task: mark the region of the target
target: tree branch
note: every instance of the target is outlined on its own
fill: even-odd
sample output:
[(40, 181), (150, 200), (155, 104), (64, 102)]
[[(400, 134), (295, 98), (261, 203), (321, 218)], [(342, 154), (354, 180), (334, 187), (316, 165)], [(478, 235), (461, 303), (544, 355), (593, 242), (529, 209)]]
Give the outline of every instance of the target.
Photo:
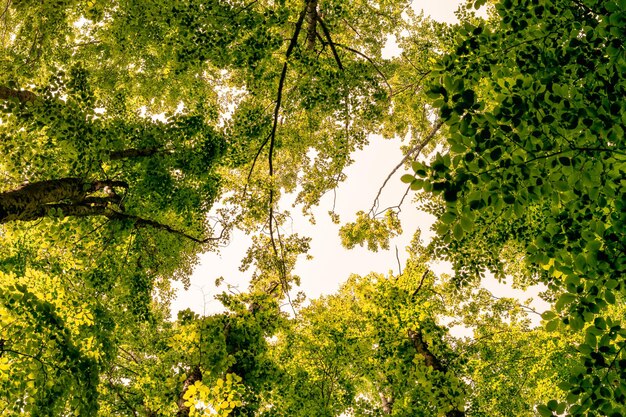
[(273, 151), (279, 114), (282, 98), (282, 94), (288, 66), (288, 61), (295, 46), (305, 17), (306, 7), (300, 14), (299, 19), (296, 24), (294, 32), (287, 50), (279, 82), (277, 97), (274, 114), (272, 129), (270, 133), (263, 142), (259, 148), (250, 168), (244, 190), (244, 195), (246, 190), (258, 158), (262, 151), (269, 141), (270, 142), (269, 159), (269, 165), (270, 177), (273, 176)]
[(418, 294), (422, 287), (426, 277), (427, 277), (430, 272), (430, 270), (428, 269), (426, 270), (425, 270), (421, 278), (420, 282), (418, 286), (414, 291), (411, 296), (412, 301), (414, 297)]
[(155, 147), (151, 148), (142, 148), (138, 149), (132, 148), (108, 152), (109, 159), (112, 160), (130, 159), (131, 158), (148, 157), (153, 156), (157, 154), (164, 153), (171, 153)]
[(355, 49), (343, 44), (338, 43), (334, 43), (335, 46), (345, 49), (358, 55), (365, 59), (373, 66), (376, 71), (383, 79), (388, 88), (390, 93), (390, 97), (394, 94), (391, 86), (388, 81), (388, 78), (384, 74), (375, 61), (365, 54)]
[(112, 220), (128, 220), (134, 223), (138, 227), (150, 227), (168, 232), (185, 238), (200, 244), (205, 244), (211, 241), (216, 241), (222, 239), (226, 229), (225, 226), (218, 237), (210, 237), (202, 239), (197, 238), (182, 231), (175, 229), (168, 225), (160, 223), (156, 221), (143, 218), (138, 216), (115, 211), (110, 209), (101, 214)]
[(409, 150), (402, 160), (396, 165), (386, 178), (381, 186), (378, 191), (371, 208), (369, 214), (374, 215), (375, 210), (379, 202), (379, 199), (384, 188), (393, 175), (397, 172), (399, 168), (403, 166), (411, 157), (416, 157), (423, 149), (434, 137), (441, 127), (444, 122), (441, 118), (435, 124), (430, 132), (423, 141), (419, 143)]
[(336, 49), (335, 44), (332, 40), (330, 33), (326, 25), (319, 15), (318, 18), (319, 22), (324, 34), (331, 48), (331, 50), (339, 68), (342, 72), (344, 70), (343, 66), (339, 57)]

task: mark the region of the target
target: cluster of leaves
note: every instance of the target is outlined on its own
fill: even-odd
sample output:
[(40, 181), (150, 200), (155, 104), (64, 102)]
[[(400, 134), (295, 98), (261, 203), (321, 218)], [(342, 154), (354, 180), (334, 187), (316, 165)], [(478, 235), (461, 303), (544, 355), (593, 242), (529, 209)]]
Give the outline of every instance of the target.
[[(409, 1), (274, 1), (97, 2), (6, 0), (0, 16), (3, 32), (0, 60), (0, 176), (0, 406), (6, 415), (231, 415), (235, 416), (434, 415), (624, 415), (626, 399), (626, 329), (622, 330), (626, 231), (624, 132), (626, 128), (626, 7), (623, 1), (505, 0), (494, 2), (487, 21), (462, 10), (460, 25), (451, 28), (406, 11)], [(402, 177), (412, 190), (423, 190), (424, 208), (437, 217), (437, 235), (427, 248), (430, 258), (451, 260), (456, 275), (438, 279), (426, 269), (428, 258), (414, 244), (410, 261), (400, 276), (352, 277), (336, 294), (317, 300), (288, 321), (277, 304), (300, 278), (292, 273), (298, 256), (309, 251), (308, 238), (280, 235), (288, 214), (277, 212), (280, 194), (295, 191), (305, 214), (342, 181), (353, 151), (367, 144), (369, 133), (409, 136), (404, 160), (415, 173)], [(249, 293), (219, 295), (227, 311), (204, 318), (185, 311), (174, 321), (169, 320), (170, 279), (188, 279), (198, 252), (216, 241), (208, 215), (219, 198), (231, 207), (221, 211), (227, 226), (258, 232), (241, 268), (253, 275)], [(531, 327), (523, 307), (511, 299), (495, 299), (477, 284), (488, 270), (501, 279), (513, 271), (520, 286), (543, 282), (552, 310), (544, 313), (545, 329)], [(342, 240), (347, 247), (388, 248), (390, 238), (402, 232), (397, 213), (402, 203), (383, 214), (359, 212), (356, 221), (342, 228)], [(403, 50), (398, 58), (384, 61), (380, 53), (392, 32)], [(459, 324), (472, 331), (472, 338), (453, 338), (447, 328)], [(418, 162), (418, 156), (438, 149), (430, 162)], [(485, 0), (468, 3), (478, 9)]]
[(452, 260), (460, 284), (481, 276), (487, 269), (503, 277), (502, 249), (511, 243), (521, 251), (529, 273), (547, 286), (554, 311), (544, 314), (550, 331), (564, 325), (574, 331), (584, 331), (586, 341), (578, 346), (580, 365), (565, 389), (570, 391), (567, 408), (552, 402), (539, 410), (543, 416), (566, 411), (574, 416), (593, 411), (606, 415), (624, 414), (623, 360), (624, 334), (620, 322), (606, 316), (607, 307), (615, 304), (624, 290), (626, 210), (624, 203), (626, 163), (624, 132), (626, 126), (625, 81), (626, 55), (623, 44), (626, 18), (623, 2), (508, 0), (495, 3), (492, 21), (466, 24), (458, 31), (455, 50), (440, 61), (431, 90), (434, 105), (448, 128), (448, 149), (429, 164), (416, 167), (412, 184), (439, 197), (437, 237), (430, 246), (433, 254)]
[[(437, 277), (427, 269), (426, 260), (418, 246), (413, 246), (413, 252), (404, 272), (397, 276), (369, 275), (364, 277), (352, 276), (335, 294), (320, 298), (301, 310), (292, 327), (280, 331), (272, 348), (280, 371), (265, 406), (266, 415), (327, 416), (345, 414), (357, 416), (409, 415), (472, 416), (536, 415), (536, 404), (554, 399), (559, 408), (565, 406), (565, 395), (556, 385), (567, 383), (577, 351), (571, 346), (579, 337), (572, 333), (551, 333), (541, 328), (531, 328), (529, 314), (536, 314), (512, 299), (498, 299), (477, 285), (458, 290), (450, 277)], [(454, 326), (462, 326), (471, 337), (453, 337), (448, 330)]]

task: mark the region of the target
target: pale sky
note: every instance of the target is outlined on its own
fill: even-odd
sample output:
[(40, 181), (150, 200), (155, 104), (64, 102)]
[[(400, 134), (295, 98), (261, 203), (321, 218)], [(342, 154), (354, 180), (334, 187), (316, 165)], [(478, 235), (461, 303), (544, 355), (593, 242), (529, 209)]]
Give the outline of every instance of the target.
[[(428, 239), (432, 234), (430, 227), (434, 219), (430, 216), (417, 210), (409, 197), (405, 201), (400, 216), (405, 233), (391, 241), (390, 250), (375, 252), (359, 247), (351, 250), (342, 249), (338, 233), (340, 225), (332, 224), (327, 213), (333, 206), (333, 193), (329, 192), (314, 211), (317, 223), (313, 226), (300, 213), (300, 208), (290, 208), (293, 196), (284, 196), (280, 206), (291, 211), (294, 223), (286, 225), (285, 232), (311, 237), (310, 260), (301, 259), (294, 272), (301, 277), (301, 286), (292, 292), (304, 291), (308, 299), (335, 292), (350, 274), (366, 275), (371, 272), (385, 273), (398, 272), (397, 249), (402, 267), (407, 257), (405, 249), (417, 228), (422, 230), (422, 239)], [(202, 315), (222, 311), (222, 305), (212, 297), (226, 289), (226, 283), (237, 286), (242, 291), (246, 290), (251, 272), (242, 273), (237, 269), (250, 243), (250, 238), (241, 232), (234, 232), (228, 247), (221, 249), (220, 253), (207, 253), (200, 256), (201, 262), (191, 277), (191, 286), (187, 292), (177, 283), (178, 297), (172, 304), (172, 314), (188, 307)], [(341, 224), (354, 220), (355, 213), (360, 210), (369, 211), (377, 191), (386, 177), (402, 158), (399, 139), (385, 140), (378, 137), (371, 137), (369, 146), (353, 155), (354, 163), (346, 170), (347, 180), (339, 186), (336, 192), (336, 212), (341, 216)], [(416, 10), (423, 8), (426, 14), (440, 21), (455, 22), (454, 12), (461, 2), (457, 0), (441, 0), (435, 1), (415, 0), (413, 5)], [(406, 187), (399, 179), (403, 172), (398, 172), (388, 183), (381, 197), (381, 207), (397, 205)], [(492, 279), (488, 279), (482, 284), (498, 296), (513, 296), (523, 300), (536, 295), (537, 289), (525, 293), (513, 290)], [(441, 263), (433, 266), (435, 273), (451, 272), (448, 264)], [(221, 275), (226, 279), (220, 288), (216, 288), (213, 281)], [(541, 311), (547, 309), (547, 304), (536, 301), (532, 306)]]

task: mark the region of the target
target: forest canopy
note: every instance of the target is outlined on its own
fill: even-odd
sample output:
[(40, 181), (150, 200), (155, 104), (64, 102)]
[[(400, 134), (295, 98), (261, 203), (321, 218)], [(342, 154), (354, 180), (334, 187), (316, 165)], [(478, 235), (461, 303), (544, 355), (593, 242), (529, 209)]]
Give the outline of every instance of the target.
[[(60, 1), (2, 0), (0, 7), (0, 337), (0, 416), (447, 416), (626, 416), (626, 328), (620, 327), (626, 313), (626, 3), (622, 0), (469, 0), (459, 8), (455, 25), (438, 22), (414, 11), (410, 0), (198, 0)], [(288, 230), (290, 214), (279, 207), (282, 196), (295, 193), (295, 206), (314, 222), (313, 209), (342, 183), (357, 151), (382, 137), (401, 139), (403, 156), (382, 184), (381, 191), (400, 171), (407, 190), (396, 205), (383, 209), (365, 207), (347, 224), (331, 209), (345, 247), (388, 248), (390, 239), (404, 232), (413, 236), (406, 262), (398, 273), (351, 275), (335, 293), (313, 300), (291, 296), (301, 282), (293, 268), (307, 257), (311, 239)], [(236, 230), (252, 236), (252, 245), (240, 258), (251, 285), (242, 292), (226, 289), (217, 296), (224, 312), (207, 315), (185, 310), (172, 317), (173, 281), (187, 285), (201, 253), (217, 250)], [(497, 297), (481, 284), (488, 274), (519, 289), (541, 284), (548, 311), (537, 311), (514, 298)], [(425, 241), (420, 230), (404, 230), (398, 213), (410, 203), (435, 217), (434, 238)], [(452, 264), (453, 273), (436, 275), (431, 265), (444, 260)], [(396, 39), (399, 53), (391, 58), (382, 52), (390, 39)], [(465, 336), (450, 330), (462, 326)]]

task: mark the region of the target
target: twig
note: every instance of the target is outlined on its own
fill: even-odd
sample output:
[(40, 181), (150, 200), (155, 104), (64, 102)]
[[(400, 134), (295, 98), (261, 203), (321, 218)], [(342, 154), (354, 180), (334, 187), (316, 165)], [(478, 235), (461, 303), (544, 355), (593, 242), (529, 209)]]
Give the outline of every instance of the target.
[(401, 263), (399, 257), (398, 251), (398, 247), (399, 246), (395, 245), (395, 252), (397, 263), (398, 263), (399, 275), (403, 274), (402, 273)]
[(414, 154), (419, 154), (423, 149), (434, 137), (443, 124), (445, 122), (441, 119), (439, 119), (430, 132), (423, 141), (419, 143), (409, 150), (402, 160), (396, 165), (384, 181), (382, 185), (379, 189), (369, 213), (371, 215), (373, 215), (376, 207), (377, 207), (381, 193), (384, 188), (393, 175), (397, 172), (399, 168), (403, 166), (409, 158), (413, 157)]
[(422, 287), (426, 277), (427, 277), (430, 272), (430, 270), (428, 269), (426, 269), (421, 278), (420, 282), (418, 286), (414, 291), (411, 296), (411, 300), (412, 299), (418, 294)]

